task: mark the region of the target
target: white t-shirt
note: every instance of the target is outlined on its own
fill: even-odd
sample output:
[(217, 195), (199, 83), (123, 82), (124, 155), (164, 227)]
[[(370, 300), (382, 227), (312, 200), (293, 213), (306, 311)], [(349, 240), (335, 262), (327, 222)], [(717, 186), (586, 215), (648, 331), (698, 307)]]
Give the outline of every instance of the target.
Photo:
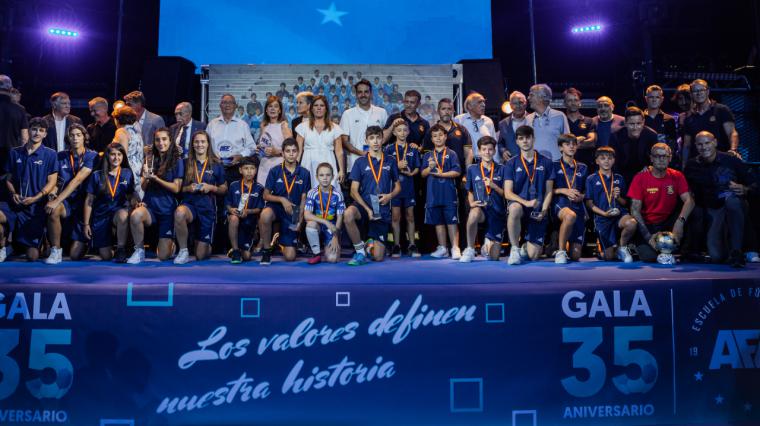
[[(388, 115), (385, 109), (370, 104), (369, 110), (365, 110), (357, 106), (346, 110), (341, 117), (340, 128), (343, 129), (343, 135), (347, 135), (352, 146), (359, 150), (364, 150), (366, 129), (371, 126), (377, 126), (384, 127), (388, 119)], [(349, 154), (347, 164), (347, 174), (352, 169), (354, 161), (360, 156)]]
[(57, 150), (58, 152), (66, 150), (65, 142), (66, 130), (66, 118), (60, 120), (54, 119), (55, 123), (56, 131), (56, 138)]

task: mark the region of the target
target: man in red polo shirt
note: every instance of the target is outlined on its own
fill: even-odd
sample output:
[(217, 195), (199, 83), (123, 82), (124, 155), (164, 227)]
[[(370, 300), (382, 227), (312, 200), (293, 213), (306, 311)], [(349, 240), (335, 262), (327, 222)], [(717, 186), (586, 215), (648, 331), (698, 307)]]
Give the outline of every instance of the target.
[[(665, 143), (658, 143), (652, 146), (650, 153), (651, 166), (636, 175), (629, 188), (628, 195), (632, 200), (631, 213), (638, 222), (639, 230), (637, 242), (637, 250), (641, 261), (675, 265), (675, 259), (672, 254), (658, 254), (654, 237), (655, 233), (670, 231), (674, 234), (676, 241), (680, 243), (686, 221), (694, 207), (694, 202), (690, 194), (684, 174), (668, 167), (672, 156), (671, 148)], [(680, 211), (677, 210), (679, 199), (683, 203)]]

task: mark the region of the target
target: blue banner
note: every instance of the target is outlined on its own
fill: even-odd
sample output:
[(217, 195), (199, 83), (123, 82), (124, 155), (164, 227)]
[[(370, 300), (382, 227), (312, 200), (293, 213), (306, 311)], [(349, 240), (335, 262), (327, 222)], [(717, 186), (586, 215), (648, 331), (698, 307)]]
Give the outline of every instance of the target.
[(0, 424), (151, 425), (328, 424), (333, 425), (620, 425), (760, 422), (760, 350), (760, 280), (710, 280), (702, 282), (600, 282), (584, 284), (491, 284), (394, 286), (390, 285), (213, 285), (176, 283), (92, 285), (5, 285), (0, 292)]

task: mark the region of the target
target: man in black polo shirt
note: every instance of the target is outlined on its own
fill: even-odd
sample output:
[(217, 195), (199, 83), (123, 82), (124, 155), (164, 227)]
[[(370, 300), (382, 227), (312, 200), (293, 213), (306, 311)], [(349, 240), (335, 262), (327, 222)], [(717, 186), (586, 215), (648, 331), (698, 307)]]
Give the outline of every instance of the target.
[(614, 170), (622, 175), (626, 182), (632, 182), (633, 177), (650, 164), (649, 158), (651, 149), (657, 142), (657, 134), (651, 129), (644, 125), (644, 112), (636, 106), (626, 108), (625, 115), (624, 127), (611, 135), (609, 146), (615, 149), (616, 155)]
[(6, 171), (5, 166), (11, 149), (25, 144), (29, 139), (29, 126), (27, 116), (24, 109), (20, 106), (12, 101), (10, 91), (12, 88), (12, 80), (8, 76), (0, 74), (0, 175), (4, 175)]
[[(454, 105), (452, 100), (448, 98), (443, 98), (438, 103), (437, 111), (440, 120), (435, 124), (440, 124), (447, 132), (446, 147), (455, 151), (459, 160), (461, 169), (464, 170), (467, 163), (467, 158), (472, 163), (472, 146), (469, 133), (465, 127), (453, 121)], [(425, 152), (430, 151), (434, 148), (429, 132), (425, 137), (421, 150), (421, 154)]]
[[(706, 236), (707, 248), (713, 263), (726, 261), (736, 268), (744, 265), (744, 257), (742, 250), (745, 221), (745, 196), (754, 183), (746, 165), (739, 159), (729, 154), (717, 151), (717, 141), (714, 135), (707, 131), (701, 131), (695, 135), (695, 145), (698, 155), (688, 160), (685, 172), (689, 187), (694, 195), (696, 206), (694, 220), (690, 224), (692, 234)], [(726, 228), (728, 232), (728, 247), (725, 243)]]
[(645, 94), (646, 107), (645, 112), (645, 125), (653, 130), (657, 133), (658, 142), (666, 143), (671, 149), (674, 154), (670, 167), (678, 169), (682, 166), (678, 155), (676, 122), (673, 116), (663, 112), (661, 108), (664, 98), (664, 93), (662, 88), (657, 85), (651, 85), (646, 89)]
[(693, 108), (691, 112), (685, 121), (682, 162), (685, 163), (690, 158), (696, 156), (696, 152), (692, 149), (692, 142), (698, 132), (707, 131), (716, 136), (717, 143), (717, 150), (721, 152), (727, 152), (740, 157), (737, 151), (739, 144), (739, 136), (735, 128), (735, 119), (730, 109), (725, 105), (716, 102), (710, 99), (709, 86), (705, 80), (697, 79), (692, 82), (690, 86)]
[(410, 133), (407, 141), (418, 146), (422, 146), (424, 139), (430, 128), (430, 124), (418, 114), (417, 110), (420, 104), (421, 98), (421, 94), (415, 90), (405, 91), (403, 100), (404, 110), (398, 113), (390, 115), (387, 120), (384, 129), (384, 139), (385, 143), (394, 143), (396, 138), (391, 135), (391, 127), (396, 120), (402, 119), (408, 123)]
[(580, 113), (582, 94), (578, 89), (571, 87), (563, 92), (565, 111), (568, 121), (570, 133), (576, 136), (578, 147), (575, 157), (577, 162), (586, 164), (590, 169), (595, 163), (594, 154), (596, 143), (596, 134), (591, 117), (586, 117)]
[(96, 97), (88, 102), (90, 114), (94, 121), (86, 127), (90, 137), (89, 144), (89, 148), (99, 153), (103, 153), (108, 145), (113, 141), (116, 130), (115, 122), (108, 112), (108, 101), (104, 98), (100, 97)]

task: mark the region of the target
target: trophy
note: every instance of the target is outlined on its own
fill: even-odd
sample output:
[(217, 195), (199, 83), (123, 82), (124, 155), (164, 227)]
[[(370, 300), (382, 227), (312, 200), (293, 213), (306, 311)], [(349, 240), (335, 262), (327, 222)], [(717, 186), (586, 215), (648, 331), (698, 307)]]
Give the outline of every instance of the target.
[(531, 200), (536, 199), (536, 204), (533, 208), (532, 212), (530, 213), (530, 217), (535, 220), (537, 220), (541, 213), (542, 207), (542, 200), (537, 198), (537, 190), (534, 184), (531, 183), (529, 188), (528, 195)]
[(259, 156), (262, 158), (267, 157), (267, 155), (265, 151), (266, 149), (267, 148), (272, 146), (270, 137), (267, 131), (265, 133), (261, 135), (258, 146), (259, 150)]
[(666, 254), (671, 254), (677, 250), (678, 245), (672, 232), (659, 232), (654, 236), (656, 249), (661, 253)]
[(293, 231), (297, 231), (299, 225), (300, 213), (300, 205), (296, 204), (294, 204), (293, 208), (293, 212), (291, 216), (291, 222), (288, 228)]
[(482, 179), (475, 180), (473, 185), (474, 187), (474, 197), (477, 202), (483, 204), (487, 204), (488, 200), (487, 195), (485, 183)]
[(379, 194), (371, 194), (370, 197), (371, 205), (373, 213), (373, 215), (372, 220), (379, 219), (381, 215), (380, 211), (380, 207)]
[(241, 196), (237, 209), (240, 215), (243, 213), (248, 201), (250, 194), (248, 193), (242, 193)]

